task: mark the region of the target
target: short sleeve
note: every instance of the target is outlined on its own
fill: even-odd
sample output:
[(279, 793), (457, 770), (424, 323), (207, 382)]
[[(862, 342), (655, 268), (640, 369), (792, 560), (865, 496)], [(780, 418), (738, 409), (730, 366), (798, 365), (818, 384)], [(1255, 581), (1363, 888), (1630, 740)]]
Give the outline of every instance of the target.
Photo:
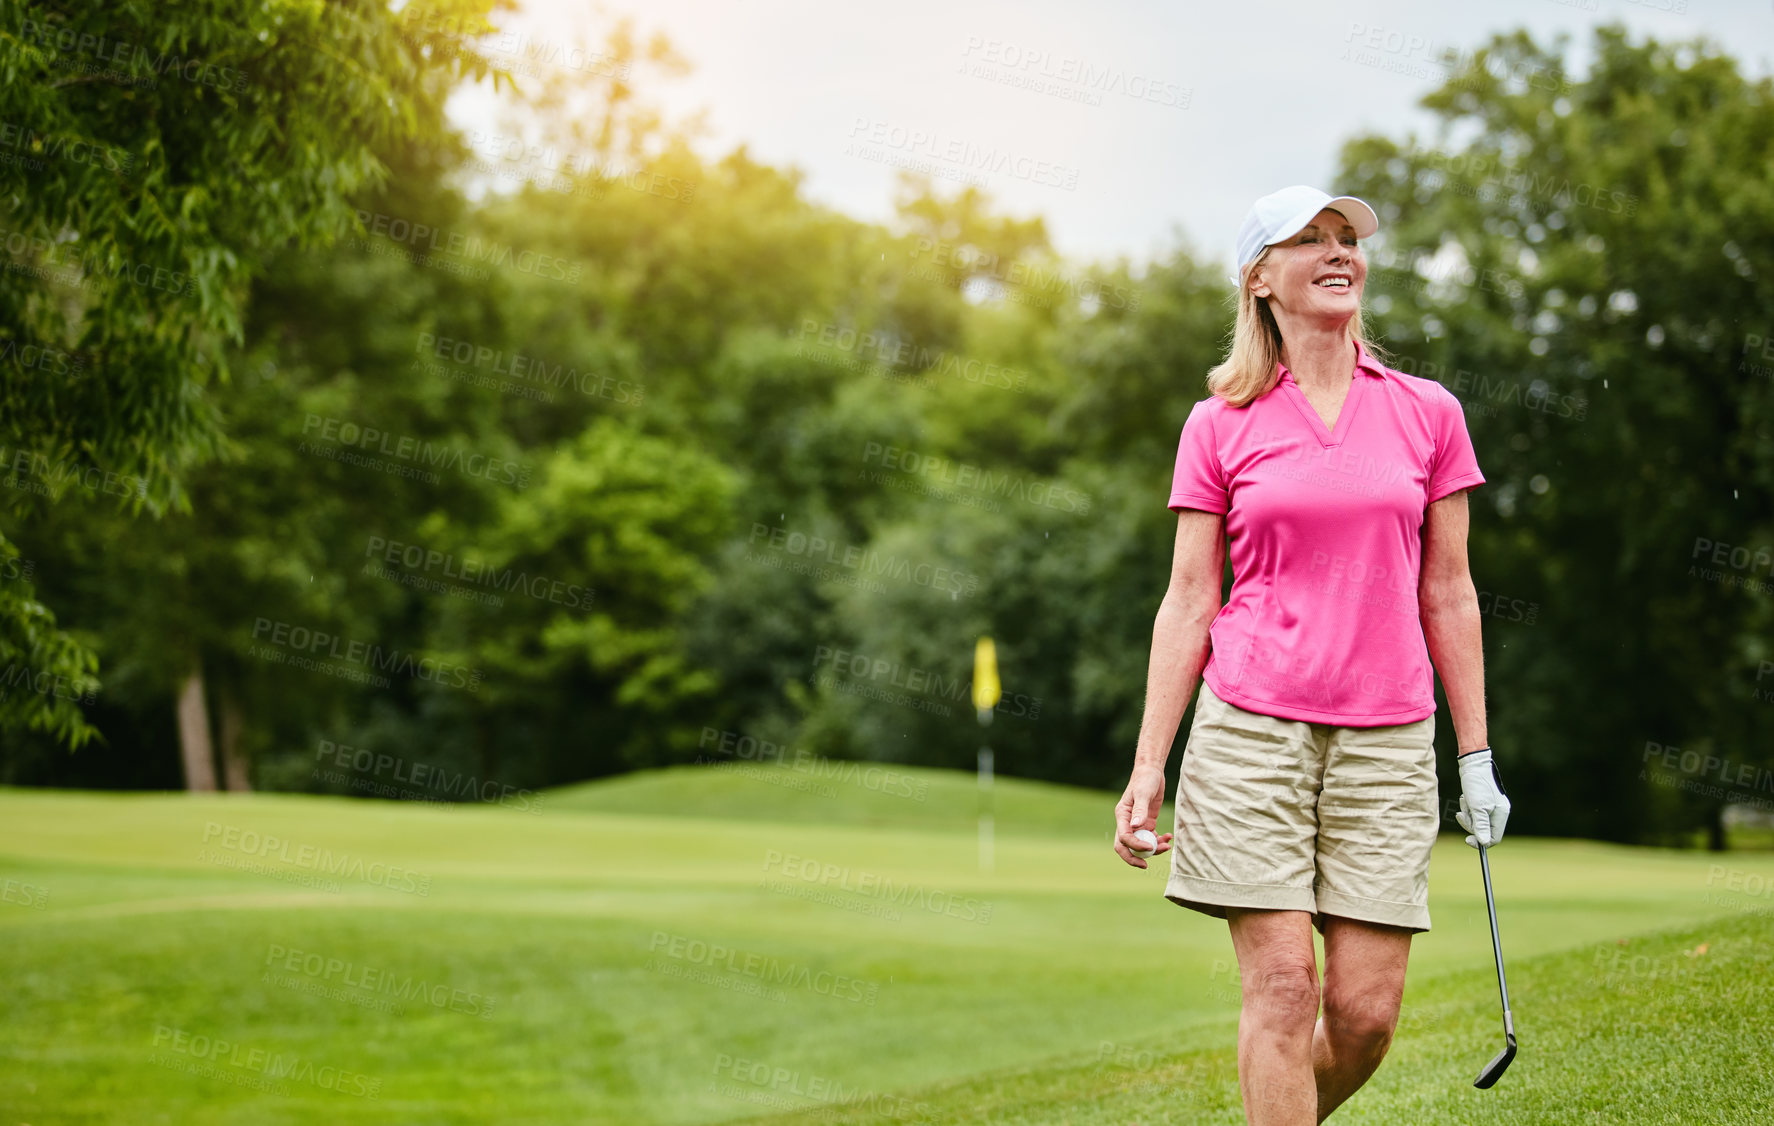
[(1174, 511), (1186, 508), (1199, 509), (1223, 515), (1229, 511), (1229, 498), (1210, 414), (1213, 399), (1206, 399), (1195, 404), (1182, 430), (1168, 508)]
[(1460, 401), (1444, 388), (1435, 401), (1435, 446), (1428, 477), (1427, 503), (1432, 503), (1460, 490), (1483, 484), (1485, 480), (1478, 465)]

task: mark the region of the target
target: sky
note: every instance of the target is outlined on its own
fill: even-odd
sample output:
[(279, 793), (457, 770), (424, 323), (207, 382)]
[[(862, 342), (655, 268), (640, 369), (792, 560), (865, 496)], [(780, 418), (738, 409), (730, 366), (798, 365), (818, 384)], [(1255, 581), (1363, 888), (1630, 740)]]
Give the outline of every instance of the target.
[[(1703, 35), (1733, 54), (1750, 75), (1768, 76), (1774, 49), (1774, 0), (1495, 0), (1482, 4), (1363, 0), (1344, 5), (1296, 2), (1199, 3), (1189, 0), (896, 0), (602, 0), (524, 0), (524, 11), (500, 16), (501, 25), (537, 40), (597, 44), (612, 17), (629, 15), (642, 35), (663, 31), (694, 68), (690, 74), (640, 92), (680, 120), (701, 109), (709, 132), (695, 147), (713, 159), (744, 143), (755, 160), (804, 171), (807, 196), (858, 218), (891, 221), (896, 166), (923, 166), (945, 193), (977, 182), (1002, 213), (1044, 216), (1055, 247), (1072, 259), (1159, 260), (1181, 245), (1197, 255), (1228, 261), (1237, 226), (1255, 198), (1291, 183), (1331, 189), (1339, 147), (1352, 136), (1373, 132), (1435, 143), (1438, 122), (1416, 102), (1440, 83), (1444, 47), (1468, 53), (1496, 32), (1524, 26), (1544, 45), (1561, 31), (1571, 34), (1566, 58), (1575, 77), (1587, 70), (1592, 27), (1619, 21), (1638, 39), (1684, 40)], [(491, 125), (497, 112), (485, 92), (471, 91), (454, 101), (451, 112), (466, 125)]]

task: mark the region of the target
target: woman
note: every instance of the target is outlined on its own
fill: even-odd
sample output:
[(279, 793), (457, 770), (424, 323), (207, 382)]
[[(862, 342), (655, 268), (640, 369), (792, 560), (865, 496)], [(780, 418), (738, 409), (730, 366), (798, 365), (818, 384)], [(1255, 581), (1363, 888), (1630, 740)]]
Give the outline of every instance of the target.
[[(1165, 792), (1165, 761), (1188, 700), (1202, 680), (1179, 778), (1174, 834), (1159, 836), (1155, 854), (1173, 850), (1166, 898), (1228, 922), (1244, 988), (1237, 1057), (1247, 1121), (1264, 1126), (1320, 1123), (1375, 1071), (1395, 1029), (1412, 934), (1429, 930), (1426, 869), (1439, 826), (1431, 659), (1442, 680), (1458, 741), (1462, 824), (1473, 848), (1499, 841), (1510, 809), (1486, 741), (1480, 616), (1466, 558), (1467, 490), (1483, 482), (1458, 400), (1438, 384), (1384, 367), (1364, 335), (1359, 303), (1368, 268), (1359, 241), (1379, 228), (1365, 202), (1296, 185), (1258, 200), (1240, 230), (1236, 327), (1229, 357), (1209, 375), (1210, 397), (1194, 405), (1182, 432), (1169, 507), (1180, 513), (1171, 580), (1155, 620), (1146, 707), (1131, 779), (1117, 809), (1116, 852), (1131, 866), (1146, 867), (1133, 832), (1154, 829)], [(1228, 535), (1235, 580), (1224, 608), (1219, 599)], [(1323, 934), (1326, 966), (1320, 987), (1311, 928)]]

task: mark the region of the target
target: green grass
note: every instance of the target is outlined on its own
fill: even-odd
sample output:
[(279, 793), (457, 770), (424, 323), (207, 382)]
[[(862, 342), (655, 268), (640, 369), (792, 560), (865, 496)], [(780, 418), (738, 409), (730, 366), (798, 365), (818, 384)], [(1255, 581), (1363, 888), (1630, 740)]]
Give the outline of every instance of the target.
[[(1102, 840), (1112, 795), (999, 779), (996, 873), (977, 872), (973, 776), (918, 770), (924, 801), (838, 778), (834, 792), (791, 789), (787, 778), (691, 768), (552, 792), (538, 815), (496, 807), (448, 809), (296, 796), (111, 795), (0, 790), (0, 951), (0, 1124), (175, 1124), (879, 1122), (1128, 1124), (1239, 1122), (1233, 1042), (1239, 1000), (1225, 925), (1162, 900), (1162, 872), (1124, 868)], [(1522, 1053), (1497, 1090), (1476, 1092), (1469, 1081), (1501, 1041), (1476, 855), (1449, 835), (1431, 866), (1433, 931), (1416, 939), (1398, 1041), (1383, 1068), (1332, 1122), (1751, 1123), (1774, 1098), (1767, 1030), (1774, 1025), (1774, 859), (1512, 838), (1491, 857)], [(232, 830), (279, 836), (295, 861), (305, 846), (396, 868), (411, 893), (348, 873), (335, 891), (278, 880), (314, 871), (273, 857), (265, 874), (218, 866), (199, 854)], [(916, 894), (885, 918), (882, 898), (805, 882), (832, 904), (771, 891), (791, 857)], [(202, 1035), (239, 1046), (201, 1075), (188, 1038)], [(272, 1055), (316, 1065), (260, 1092)], [(432, 986), (391, 1013), (377, 984)], [(278, 968), (293, 952), (317, 957), (314, 974)], [(781, 995), (752, 994), (773, 967)], [(377, 1083), (373, 1100), (331, 1088)], [(710, 966), (700, 943), (734, 952)]]
[[(615, 779), (562, 788), (548, 793), (543, 804), (549, 809), (619, 813), (654, 812), (681, 818), (837, 824), (867, 827), (975, 832), (981, 807), (980, 789), (975, 774), (916, 767), (812, 759), (790, 766), (764, 764), (707, 752), (721, 764), (715, 769), (692, 766), (638, 772)], [(990, 802), (997, 833), (1039, 836), (1092, 836), (1107, 840), (1117, 796), (1065, 786), (1003, 776), (994, 779)], [(1160, 822), (1169, 825), (1173, 810), (1167, 802)]]

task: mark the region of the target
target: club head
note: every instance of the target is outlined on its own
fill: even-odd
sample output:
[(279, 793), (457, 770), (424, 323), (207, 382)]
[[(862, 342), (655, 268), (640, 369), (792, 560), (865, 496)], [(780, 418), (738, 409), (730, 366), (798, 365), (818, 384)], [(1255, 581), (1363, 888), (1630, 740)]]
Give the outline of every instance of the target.
[(1515, 1056), (1517, 1050), (1516, 1039), (1512, 1032), (1508, 1032), (1506, 1048), (1489, 1062), (1482, 1070), (1474, 1082), (1475, 1088), (1488, 1089), (1500, 1078)]

